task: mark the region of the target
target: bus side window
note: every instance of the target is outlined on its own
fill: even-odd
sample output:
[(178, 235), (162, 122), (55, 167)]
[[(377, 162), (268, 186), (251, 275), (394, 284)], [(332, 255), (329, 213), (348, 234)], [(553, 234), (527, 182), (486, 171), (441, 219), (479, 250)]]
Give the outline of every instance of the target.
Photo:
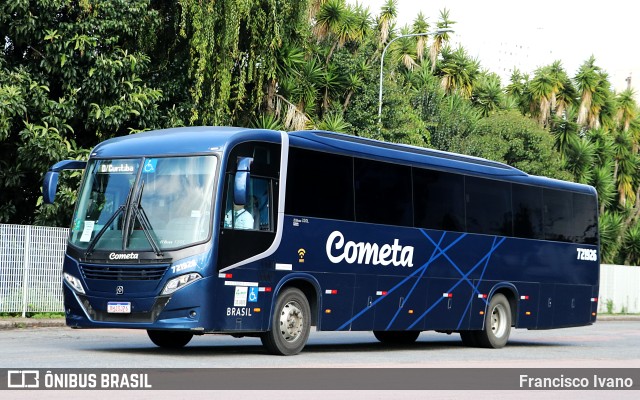
[(225, 212), (224, 219), (224, 228), (231, 229), (273, 231), (271, 220), (272, 220), (270, 202), (271, 204), (271, 186), (270, 179), (252, 177), (249, 182), (248, 193), (248, 202), (244, 205), (240, 205), (234, 204), (232, 195), (233, 189), (234, 176), (230, 173), (228, 180)]

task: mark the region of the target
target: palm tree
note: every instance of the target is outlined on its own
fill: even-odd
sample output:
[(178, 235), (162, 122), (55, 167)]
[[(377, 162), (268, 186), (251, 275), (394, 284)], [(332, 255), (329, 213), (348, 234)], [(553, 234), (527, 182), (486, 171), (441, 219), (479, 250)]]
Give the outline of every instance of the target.
[[(434, 73), (436, 66), (437, 58), (443, 48), (444, 44), (448, 42), (450, 37), (448, 32), (444, 32), (435, 35), (430, 48), (431, 72)], [(440, 19), (437, 23), (437, 29), (444, 29), (449, 28), (456, 23), (456, 22), (449, 19), (449, 10), (446, 8), (440, 11)]]
[(588, 60), (583, 63), (574, 79), (581, 97), (577, 122), (581, 126), (587, 125), (590, 110), (592, 105), (592, 99), (597, 87), (600, 82), (599, 69), (595, 64), (595, 57), (591, 56)]
[(640, 261), (640, 224), (636, 224), (627, 229), (624, 236), (624, 241), (625, 265), (637, 265)]
[(588, 182), (588, 184), (594, 187), (598, 194), (598, 201), (600, 208), (600, 214), (604, 213), (606, 209), (610, 207), (614, 203), (616, 192), (615, 182), (613, 178), (613, 167), (611, 162), (607, 162), (605, 165), (594, 168), (592, 175)]
[(614, 161), (614, 180), (616, 183), (619, 199), (619, 204), (624, 207), (626, 204), (627, 197), (633, 197), (635, 194), (633, 190), (633, 178), (635, 174), (637, 163), (632, 150), (632, 142), (629, 132), (619, 131), (615, 134), (613, 143)]
[(314, 33), (320, 42), (325, 39), (334, 41), (328, 52), (325, 63), (328, 65), (336, 48), (341, 48), (347, 41), (358, 40), (362, 34), (362, 16), (359, 16), (354, 8), (345, 5), (344, 0), (329, 0), (321, 6), (316, 17), (316, 24), (314, 28)]
[[(554, 146), (560, 153), (563, 160), (567, 154), (567, 149), (577, 141), (579, 140), (579, 126), (575, 123), (573, 118), (563, 116), (555, 115), (552, 118), (552, 123), (550, 128), (550, 132), (554, 137), (555, 141)], [(573, 112), (573, 108), (566, 112), (570, 117)]]
[(397, 0), (387, 0), (381, 9), (381, 12), (378, 18), (378, 24), (380, 31), (380, 37), (379, 48), (383, 48), (387, 42), (390, 34), (392, 25), (397, 17)]
[(603, 262), (608, 263), (615, 263), (617, 254), (620, 246), (619, 240), (623, 227), (623, 219), (621, 214), (608, 211), (606, 211), (600, 215), (599, 222), (599, 231)]
[(484, 71), (480, 76), (473, 90), (472, 101), (476, 107), (480, 110), (483, 117), (487, 116), (491, 113), (497, 111), (504, 102), (504, 95), (501, 86), (499, 77), (495, 74)]
[(595, 145), (585, 138), (582, 138), (574, 141), (567, 146), (566, 151), (565, 168), (570, 172), (571, 172), (575, 180), (580, 183), (586, 183), (590, 180), (592, 173), (593, 162), (595, 155)]
[(315, 17), (315, 25), (313, 29), (313, 33), (319, 41), (326, 39), (331, 33), (337, 31), (338, 27), (342, 20), (346, 8), (344, 0), (328, 0), (321, 3)]
[[(421, 11), (417, 16), (412, 25), (411, 32), (413, 34), (424, 33), (429, 31), (429, 24)], [(416, 36), (416, 53), (418, 61), (422, 61), (424, 57), (424, 52), (426, 48), (427, 44), (427, 36)]]
[(444, 46), (441, 51), (442, 59), (439, 70), (439, 74), (441, 77), (441, 88), (448, 94), (455, 92), (459, 93), (464, 98), (470, 98), (477, 78), (479, 74), (480, 65), (478, 60), (469, 57), (464, 48), (459, 47), (453, 52), (448, 46)]
[(346, 94), (345, 99), (342, 106), (343, 112), (346, 110), (350, 102), (352, 96), (355, 92), (363, 87), (364, 82), (362, 78), (356, 73), (351, 73), (346, 77), (345, 86)]
[(345, 121), (341, 113), (332, 112), (325, 115), (322, 120), (318, 126), (318, 130), (319, 129), (335, 132), (347, 133), (351, 125)]
[(532, 97), (531, 110), (532, 115), (537, 115), (538, 123), (542, 126), (546, 126), (551, 114), (552, 97), (554, 93), (554, 80), (549, 69), (547, 68), (538, 68), (535, 72), (534, 76), (529, 85), (529, 91)]
[(523, 74), (515, 67), (510, 77), (510, 83), (506, 86), (505, 91), (508, 97), (513, 99), (519, 107), (520, 111), (524, 114), (529, 110), (529, 105), (527, 100), (528, 96), (528, 92), (529, 78), (527, 74)]
[(632, 88), (628, 88), (617, 95), (616, 98), (617, 107), (616, 120), (621, 126), (623, 131), (628, 131), (631, 125), (631, 123), (638, 115), (638, 108), (635, 99), (635, 92)]
[[(410, 38), (400, 38), (392, 44), (390, 52), (394, 60), (394, 65), (403, 65), (407, 70), (411, 71), (418, 65), (416, 61), (417, 59), (417, 55), (416, 48), (414, 44), (415, 42)], [(411, 32), (408, 27), (404, 26), (400, 32), (401, 36), (410, 34)]]
[(324, 113), (328, 112), (330, 104), (330, 98), (335, 94), (341, 91), (341, 88), (343, 88), (344, 82), (337, 69), (333, 63), (330, 63), (321, 74), (320, 88), (324, 90), (324, 93), (322, 105), (322, 112)]

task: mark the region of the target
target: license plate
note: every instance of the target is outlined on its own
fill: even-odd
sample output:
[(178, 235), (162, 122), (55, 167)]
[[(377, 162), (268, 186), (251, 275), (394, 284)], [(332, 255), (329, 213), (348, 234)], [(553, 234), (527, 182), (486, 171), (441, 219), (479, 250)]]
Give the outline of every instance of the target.
[(131, 313), (131, 303), (129, 302), (108, 302), (107, 307), (107, 312), (110, 313), (123, 313), (121, 314)]

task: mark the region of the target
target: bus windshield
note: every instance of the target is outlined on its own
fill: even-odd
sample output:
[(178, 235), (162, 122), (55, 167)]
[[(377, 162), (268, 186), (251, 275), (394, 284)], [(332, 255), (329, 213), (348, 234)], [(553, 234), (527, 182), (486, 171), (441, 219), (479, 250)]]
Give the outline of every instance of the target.
[(90, 253), (94, 250), (107, 251), (129, 250), (138, 251), (154, 251), (159, 254), (163, 250), (173, 249), (187, 246), (206, 240), (210, 234), (212, 209), (217, 160), (216, 156), (193, 156), (133, 159), (93, 160), (89, 163), (74, 217), (70, 237), (71, 244)]

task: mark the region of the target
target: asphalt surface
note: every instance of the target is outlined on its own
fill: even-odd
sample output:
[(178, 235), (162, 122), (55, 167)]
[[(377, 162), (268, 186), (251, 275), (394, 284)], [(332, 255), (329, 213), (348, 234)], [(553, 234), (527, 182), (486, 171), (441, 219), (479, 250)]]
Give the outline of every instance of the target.
[[(43, 327), (65, 327), (65, 322), (64, 318), (51, 318), (45, 319), (23, 318), (16, 317), (18, 318), (0, 318), (0, 330), (36, 328)], [(618, 315), (615, 314), (611, 315), (598, 315), (598, 321), (640, 321), (640, 315)]]

